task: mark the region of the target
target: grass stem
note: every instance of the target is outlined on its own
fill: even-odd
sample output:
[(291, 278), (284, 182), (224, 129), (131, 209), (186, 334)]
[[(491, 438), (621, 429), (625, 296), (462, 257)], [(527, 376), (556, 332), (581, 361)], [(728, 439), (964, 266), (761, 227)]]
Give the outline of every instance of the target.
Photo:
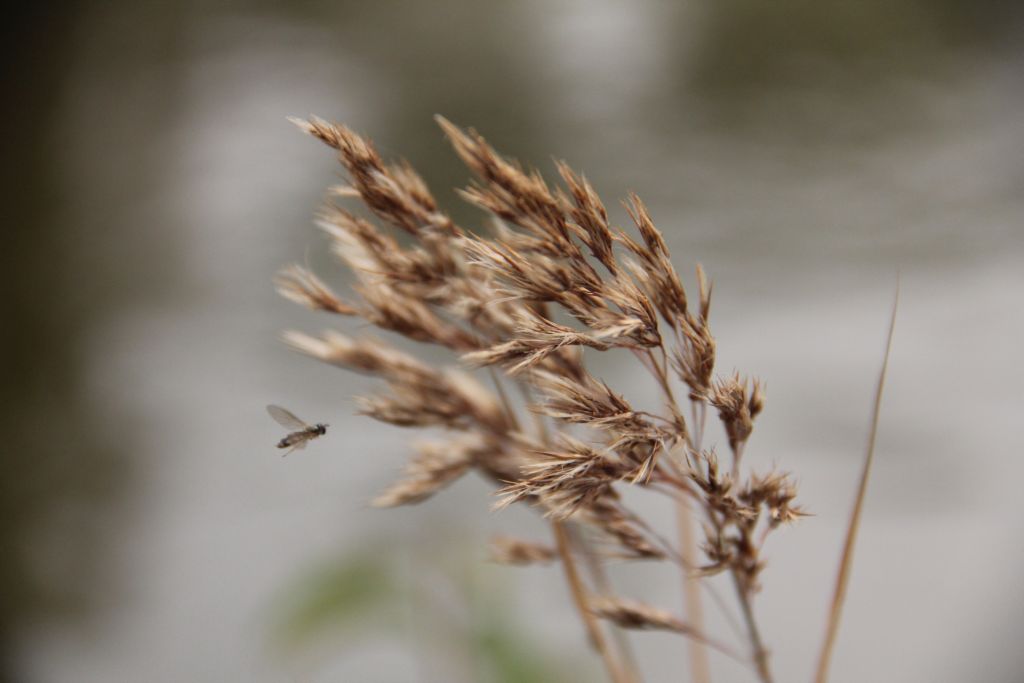
[(611, 680), (615, 683), (636, 683), (620, 669), (613, 656), (597, 619), (590, 609), (586, 589), (582, 582), (572, 554), (569, 538), (563, 522), (553, 521), (552, 526), (561, 562), (574, 603), (584, 625), (591, 643), (601, 656)]
[(824, 640), (820, 654), (814, 683), (827, 683), (829, 668), (847, 591), (855, 544), (868, 482), (873, 461), (881, 403), (892, 343), (899, 298), (899, 281), (897, 280), (885, 350), (876, 388), (867, 447), (854, 506), (851, 513), (837, 576)]

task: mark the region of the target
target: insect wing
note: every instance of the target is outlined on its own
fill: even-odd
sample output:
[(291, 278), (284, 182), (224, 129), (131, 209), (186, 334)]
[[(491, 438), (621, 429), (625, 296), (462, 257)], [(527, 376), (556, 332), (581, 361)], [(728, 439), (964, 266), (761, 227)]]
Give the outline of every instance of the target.
[(287, 456), (296, 450), (300, 450), (304, 449), (309, 439), (307, 438), (302, 438), (297, 442), (292, 445), (288, 450), (282, 453), (282, 457)]
[(267, 405), (267, 411), (272, 418), (281, 425), (286, 428), (293, 431), (302, 431), (310, 428), (309, 425), (301, 420), (288, 410), (276, 405)]

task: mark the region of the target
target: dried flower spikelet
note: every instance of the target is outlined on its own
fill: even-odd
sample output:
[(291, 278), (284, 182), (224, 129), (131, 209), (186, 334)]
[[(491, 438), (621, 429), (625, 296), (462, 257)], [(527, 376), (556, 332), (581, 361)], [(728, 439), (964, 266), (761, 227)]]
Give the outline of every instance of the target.
[(443, 372), (434, 372), (428, 376), (411, 375), (389, 380), (390, 392), (359, 398), (360, 413), (393, 425), (407, 427), (421, 427), (438, 426), (458, 430), (479, 428), (498, 436), (506, 435), (511, 426), (497, 399), (469, 374), (449, 369)]
[(475, 458), (482, 446), (478, 438), (473, 437), (443, 442), (424, 442), (415, 445), (416, 453), (405, 468), (403, 478), (394, 484), (371, 502), (376, 507), (391, 507), (422, 502), (463, 475), (474, 463)]
[(606, 454), (564, 434), (559, 434), (557, 444), (558, 450), (539, 450), (528, 455), (528, 459), (522, 467), (522, 478), (497, 491), (501, 498), (493, 505), (494, 509), (502, 509), (515, 502), (526, 499), (536, 500), (545, 510), (545, 516), (565, 520), (581, 508), (589, 506), (609, 491), (612, 483), (622, 475), (620, 466)]
[(327, 191), (329, 196), (337, 197), (347, 199), (357, 199), (361, 196), (358, 190), (350, 185), (344, 184), (339, 184), (328, 187)]
[(733, 478), (729, 475), (720, 471), (718, 459), (713, 449), (696, 453), (690, 463), (689, 477), (708, 497), (721, 497), (729, 494), (733, 486)]
[(735, 552), (733, 545), (721, 530), (705, 524), (704, 531), (705, 541), (700, 548), (708, 559), (709, 563), (701, 567), (699, 572), (700, 576), (713, 576), (731, 568), (734, 564)]
[[(599, 259), (611, 260), (612, 256), (606, 237), (598, 225), (606, 220), (592, 204), (589, 208), (596, 213), (592, 220), (577, 216), (595, 231), (594, 236), (569, 219), (575, 210), (565, 197), (556, 198), (537, 173), (526, 174), (516, 165), (502, 159), (475, 133), (462, 131), (445, 121), (441, 121), (457, 152), (482, 181), (463, 193), (464, 197), (506, 221), (524, 229), (532, 239), (517, 242), (530, 251), (528, 259), (511, 243), (478, 243), (469, 248), (475, 262), (493, 269), (505, 279), (513, 293), (527, 299), (560, 303), (575, 317), (592, 328), (596, 337), (630, 337), (634, 343), (651, 347), (659, 343), (653, 308), (644, 295), (633, 285), (623, 280), (607, 287), (572, 238), (574, 234), (591, 247)], [(614, 304), (619, 310), (612, 310), (607, 302)]]
[(613, 345), (606, 341), (525, 311), (520, 311), (515, 315), (516, 325), (515, 338), (495, 345), (489, 348), (464, 354), (462, 360), (472, 366), (503, 365), (511, 375), (515, 375), (529, 368), (540, 365), (552, 355), (567, 347), (576, 346), (586, 346), (603, 351)]
[(454, 233), (455, 229), (448, 218), (438, 212), (436, 204), (423, 182), (407, 165), (387, 166), (370, 141), (358, 135), (343, 125), (333, 124), (314, 117), (307, 121), (293, 118), (292, 122), (307, 133), (318, 138), (339, 152), (339, 159), (349, 172), (352, 186), (360, 195), (373, 212), (397, 227), (415, 235), (426, 226)]
[(635, 520), (635, 516), (625, 510), (621, 503), (610, 496), (604, 496), (587, 507), (580, 510), (579, 516), (594, 528), (615, 541), (618, 547), (625, 551), (627, 557), (638, 559), (661, 559), (665, 557), (665, 553), (649, 540), (640, 525)]
[(641, 443), (630, 441), (628, 449), (618, 451), (624, 458), (637, 464), (636, 468), (629, 474), (629, 483), (647, 485), (654, 473), (658, 458), (663, 449), (658, 441), (650, 441), (645, 444), (646, 448), (641, 449)]
[(618, 453), (624, 462), (637, 466), (627, 477), (633, 483), (647, 483), (653, 473), (657, 457), (664, 450), (663, 441), (674, 441), (675, 435), (657, 427), (650, 421), (638, 414), (624, 398), (585, 372), (578, 378), (542, 371), (533, 371), (529, 378), (532, 385), (538, 388), (545, 400), (543, 404), (531, 407), (535, 411), (566, 423), (587, 425), (603, 430), (607, 448)]
[(600, 617), (611, 621), (622, 628), (631, 629), (640, 629), (663, 630), (681, 633), (693, 633), (694, 631), (682, 621), (668, 612), (643, 603), (612, 597), (605, 597), (592, 600), (590, 606), (593, 613)]
[[(612, 324), (605, 323), (604, 327), (608, 329), (601, 336), (629, 336), (642, 346), (659, 346), (662, 342), (657, 320), (657, 313), (650, 299), (639, 288), (627, 274), (620, 272), (603, 290), (606, 298), (616, 306), (624, 315), (601, 316), (611, 318)], [(595, 329), (601, 329), (601, 325), (594, 325)]]
[(373, 224), (342, 209), (331, 207), (321, 219), (321, 227), (331, 238), (334, 252), (358, 274), (361, 284), (358, 288), (369, 306), (363, 314), (369, 321), (421, 341), (435, 341), (455, 350), (466, 351), (480, 346), (477, 336), (458, 325), (460, 320), (488, 334), (507, 328), (505, 306), (495, 303), (496, 296), (487, 278), (476, 277), (474, 282), (466, 278), (462, 239), (427, 233), (420, 235), (420, 241), (430, 248), (402, 247), (391, 237), (382, 233)]
[[(655, 226), (643, 201), (634, 193), (630, 193), (628, 202), (625, 203), (625, 207), (642, 237), (645, 249), (631, 249), (638, 255), (653, 264), (660, 264), (662, 259), (668, 257), (668, 249), (660, 232)], [(680, 285), (679, 294), (676, 298), (679, 313), (685, 311), (685, 296)]]
[(420, 250), (404, 248), (392, 237), (383, 232), (371, 222), (339, 207), (329, 206), (324, 209), (319, 218), (318, 225), (331, 239), (333, 252), (354, 271), (362, 282), (373, 283), (384, 281), (395, 283), (436, 284), (438, 278), (437, 267), (432, 258)]
[[(625, 206), (643, 240), (643, 244), (638, 243), (621, 230), (615, 238), (642, 261), (642, 274), (638, 279), (645, 282), (647, 290), (660, 314), (669, 324), (674, 325), (689, 315), (685, 291), (670, 259), (667, 247), (661, 234), (654, 225), (645, 205), (635, 193), (631, 193), (628, 201)], [(631, 270), (635, 277), (641, 269), (634, 266)]]
[(296, 331), (289, 331), (284, 334), (284, 340), (293, 348), (320, 361), (365, 374), (379, 376), (394, 382), (411, 382), (428, 383), (440, 376), (437, 372), (413, 357), (389, 346), (378, 340), (370, 339), (355, 340), (338, 332), (326, 331), (320, 338)]
[(493, 539), (490, 544), (490, 556), (493, 561), (503, 564), (522, 566), (536, 564), (545, 564), (550, 563), (558, 559), (558, 554), (556, 550), (549, 546), (510, 537), (501, 536)]
[(381, 328), (396, 332), (416, 341), (435, 343), (460, 352), (478, 348), (478, 342), (474, 337), (456, 325), (444, 320), (418, 298), (402, 294), (399, 290), (383, 283), (376, 283), (372, 286), (364, 286), (357, 289), (370, 308), (363, 314), (366, 319)]
[(342, 301), (332, 292), (328, 286), (311, 271), (294, 263), (280, 272), (275, 279), (277, 290), (282, 296), (309, 309), (325, 311), (349, 316), (358, 314), (358, 310), (352, 306)]
[(446, 385), (445, 389), (456, 396), (465, 407), (466, 412), (472, 415), (475, 421), (497, 435), (505, 435), (511, 428), (508, 416), (504, 410), (498, 397), (468, 373), (453, 369), (447, 369), (444, 374)]
[(607, 384), (598, 381), (588, 374), (579, 379), (541, 370), (532, 372), (529, 378), (531, 384), (539, 389), (546, 400), (544, 404), (535, 408), (538, 412), (568, 423), (602, 426), (620, 425), (634, 421), (638, 417), (628, 402), (620, 395), (610, 389)]
[(577, 237), (588, 247), (592, 256), (608, 269), (610, 273), (615, 274), (620, 270), (613, 253), (614, 243), (614, 236), (609, 226), (607, 212), (602, 202), (586, 178), (576, 174), (563, 160), (557, 163), (558, 172), (568, 187), (572, 197), (571, 203), (567, 197), (560, 197), (564, 212), (571, 216), (573, 221), (571, 225)]
[(699, 320), (702, 324), (706, 324), (708, 320), (711, 302), (712, 290), (712, 285), (708, 280), (702, 265), (698, 263), (696, 266), (696, 273), (698, 284), (698, 291), (700, 308), (699, 313)]
[(539, 174), (535, 172), (527, 174), (516, 164), (503, 158), (494, 151), (479, 134), (471, 130), (465, 132), (442, 117), (435, 117), (458, 155), (469, 168), (480, 177), (480, 182), (459, 193), (468, 201), (527, 231), (539, 240), (539, 244), (548, 244), (551, 252), (557, 254), (575, 250), (564, 216), (556, 199)]
[(683, 621), (667, 611), (641, 602), (608, 596), (590, 599), (590, 610), (598, 617), (609, 620), (621, 628), (637, 630), (659, 630), (677, 633), (704, 644), (738, 661), (746, 661), (745, 657), (731, 647), (715, 639), (710, 638), (699, 629)]
[(437, 210), (437, 203), (424, 180), (407, 161), (402, 160), (387, 166), (387, 173), (403, 190), (418, 205), (431, 210)]
[(419, 392), (405, 390), (392, 393), (382, 393), (370, 396), (357, 397), (356, 401), (359, 407), (358, 414), (370, 417), (381, 422), (401, 427), (432, 427), (437, 426), (452, 429), (467, 429), (470, 423), (466, 415), (458, 411), (449, 403), (434, 403), (429, 401)]
[(689, 316), (680, 322), (681, 344), (673, 350), (672, 365), (678, 376), (686, 383), (690, 390), (689, 397), (696, 401), (707, 400), (710, 393), (716, 356), (716, 343), (705, 321)]
[[(530, 220), (502, 212), (491, 203), (484, 206), (533, 233), (532, 241), (506, 239), (499, 243), (479, 241), (471, 242), (466, 249), (471, 262), (493, 271), (509, 290), (509, 295), (529, 301), (558, 303), (577, 319), (592, 329), (592, 334), (579, 337), (575, 343), (601, 348), (597, 340), (608, 339), (615, 345), (655, 346), (660, 342), (653, 308), (646, 296), (624, 276), (606, 285), (571, 238), (572, 233), (566, 232), (567, 218), (548, 206), (546, 198), (542, 203), (546, 207)], [(478, 188), (476, 197), (478, 201), (486, 192)], [(577, 235), (581, 229), (573, 225)]]
[(709, 401), (718, 411), (728, 437), (730, 446), (734, 453), (738, 453), (751, 434), (753, 426), (752, 406), (759, 412), (763, 405), (763, 398), (757, 383), (754, 384), (754, 392), (747, 398), (747, 382), (737, 374), (729, 378), (715, 383)]
[(754, 419), (764, 410), (765, 398), (764, 384), (759, 380), (755, 378), (752, 382), (752, 387), (748, 403), (748, 408), (750, 413), (751, 419)]
[(807, 514), (801, 507), (793, 504), (797, 494), (797, 488), (787, 473), (777, 472), (772, 472), (763, 476), (755, 474), (752, 475), (740, 497), (742, 501), (751, 506), (757, 506), (764, 505), (768, 511), (770, 526), (774, 528), (780, 525), (793, 522)]
[(542, 301), (553, 301), (557, 295), (558, 290), (566, 285), (563, 271), (552, 261), (546, 257), (529, 258), (512, 244), (504, 241), (489, 241), (473, 237), (465, 237), (461, 244), (464, 250), (469, 264), (500, 279), (508, 289), (506, 298)]
[(401, 426), (444, 426), (454, 428), (467, 428), (472, 422), (499, 436), (508, 433), (510, 425), (498, 399), (468, 374), (455, 370), (441, 372), (377, 340), (355, 340), (336, 332), (327, 332), (320, 338), (293, 331), (285, 334), (285, 340), (294, 348), (324, 362), (385, 379), (392, 389), (390, 394), (361, 398), (360, 402), (363, 413), (385, 422)]

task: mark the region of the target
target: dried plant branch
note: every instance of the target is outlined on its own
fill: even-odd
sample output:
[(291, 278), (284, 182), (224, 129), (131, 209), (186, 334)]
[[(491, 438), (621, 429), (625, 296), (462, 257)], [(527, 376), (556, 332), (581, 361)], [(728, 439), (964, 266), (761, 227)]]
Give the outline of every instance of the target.
[(839, 566), (824, 639), (815, 676), (815, 683), (827, 683), (829, 667), (841, 617), (851, 571), (855, 544), (873, 460), (881, 403), (891, 350), (899, 301), (899, 281), (897, 280), (882, 365), (879, 374), (874, 399), (866, 451), (854, 504), (850, 517)]
[(423, 443), (418, 446), (416, 458), (412, 459), (406, 468), (406, 478), (396, 483), (372, 501), (375, 507), (392, 507), (422, 502), (460, 477), (470, 469), (476, 457), (487, 446), (483, 441), (473, 438), (440, 443)]
[(491, 540), (491, 558), (496, 562), (503, 564), (518, 565), (543, 564), (555, 561), (559, 556), (556, 549), (536, 543), (508, 537), (498, 537)]
[[(633, 227), (628, 231), (611, 223), (605, 205), (587, 180), (563, 162), (556, 163), (560, 186), (498, 154), (482, 136), (439, 117), (437, 121), (474, 178), (460, 196), (491, 214), (496, 225), (489, 235), (459, 227), (441, 208), (424, 181), (406, 162), (386, 162), (370, 141), (345, 127), (318, 119), (294, 123), (335, 150), (349, 183), (334, 190), (318, 219), (333, 252), (352, 274), (351, 295), (339, 296), (309, 269), (293, 266), (281, 272), (276, 283), (281, 295), (307, 308), (355, 318), (416, 345), (428, 345), (459, 358), (462, 368), (443, 367), (381, 341), (328, 331), (318, 336), (289, 331), (284, 338), (294, 349), (326, 363), (378, 378), (383, 389), (358, 400), (361, 414), (400, 427), (439, 429), (449, 434), (442, 440), (418, 447), (401, 480), (375, 500), (379, 506), (421, 503), (469, 471), (478, 471), (496, 487), (498, 508), (525, 503), (551, 520), (557, 549), (506, 540), (494, 547), (495, 558), (516, 565), (560, 559), (580, 617), (615, 683), (641, 679), (625, 638), (604, 639), (571, 547), (586, 559), (590, 580), (606, 598), (613, 591), (600, 563), (608, 558), (670, 562), (679, 566), (685, 586), (687, 623), (655, 608), (635, 608), (623, 601), (601, 608), (604, 617), (622, 625), (658, 627), (689, 637), (694, 680), (708, 682), (707, 647), (728, 650), (706, 635), (697, 586), (705, 588), (733, 626), (731, 612), (703, 576), (729, 573), (746, 623), (746, 637), (760, 681), (771, 681), (768, 653), (754, 618), (753, 601), (765, 563), (761, 550), (771, 533), (802, 516), (793, 482), (782, 472), (754, 473), (742, 462), (765, 398), (761, 383), (739, 375), (715, 376), (716, 344), (709, 322), (712, 288), (701, 266), (696, 266), (696, 296), (688, 295), (648, 209), (634, 193), (624, 203)], [(626, 348), (660, 395), (661, 408), (653, 412), (637, 410), (623, 394), (590, 372), (583, 355)], [(626, 487), (670, 497), (679, 508), (678, 548), (625, 504)], [(716, 410), (730, 449), (723, 460), (703, 443), (708, 408)], [(363, 201), (367, 218), (333, 203), (354, 198)], [(678, 402), (685, 390), (692, 417), (688, 420)], [(587, 533), (571, 540), (565, 524)]]
[(727, 645), (710, 638), (697, 629), (667, 612), (643, 603), (615, 598), (606, 597), (591, 602), (591, 609), (597, 616), (609, 620), (626, 629), (653, 630), (671, 631), (685, 636), (689, 639), (700, 642), (741, 663), (750, 664), (745, 658)]

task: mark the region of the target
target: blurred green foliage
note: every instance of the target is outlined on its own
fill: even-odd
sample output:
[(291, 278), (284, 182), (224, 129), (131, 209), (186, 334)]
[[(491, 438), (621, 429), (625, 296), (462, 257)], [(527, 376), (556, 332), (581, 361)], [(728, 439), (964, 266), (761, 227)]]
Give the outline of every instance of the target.
[(490, 609), (484, 612), (478, 612), (470, 637), (470, 646), (477, 655), (486, 675), (480, 679), (494, 683), (563, 683), (575, 678), (566, 673), (568, 668), (565, 656), (560, 661), (551, 653), (545, 652), (527, 637), (525, 631), (511, 620), (505, 608), (492, 604)]
[[(428, 561), (428, 565), (413, 569), (420, 581), (398, 576), (395, 569), (411, 560), (407, 552), (392, 552), (373, 542), (372, 549), (346, 556), (310, 572), (282, 592), (273, 626), (273, 642), (287, 656), (315, 646), (342, 651), (381, 636), (398, 637), (423, 660), (462, 655), (466, 660), (469, 683), (557, 683), (576, 679), (567, 671), (588, 671), (585, 660), (573, 669), (573, 655), (562, 652), (557, 656), (541, 647), (515, 618), (508, 601), (516, 591), (507, 585), (496, 585), (486, 569), (480, 569), (479, 558), (470, 562), (464, 552), (416, 554), (416, 562)], [(444, 557), (459, 557), (467, 562), (459, 567), (445, 566)], [(434, 593), (440, 583), (455, 591)], [(420, 632), (424, 624), (429, 624), (429, 633)], [(522, 569), (500, 568), (514, 573)]]
[(306, 578), (297, 583), (288, 593), (276, 630), (278, 639), (288, 646), (301, 646), (329, 632), (356, 624), (362, 629), (369, 622), (378, 622), (383, 609), (399, 599), (399, 585), (392, 579), (389, 563), (367, 555), (357, 555), (338, 562), (329, 564), (314, 571)]

